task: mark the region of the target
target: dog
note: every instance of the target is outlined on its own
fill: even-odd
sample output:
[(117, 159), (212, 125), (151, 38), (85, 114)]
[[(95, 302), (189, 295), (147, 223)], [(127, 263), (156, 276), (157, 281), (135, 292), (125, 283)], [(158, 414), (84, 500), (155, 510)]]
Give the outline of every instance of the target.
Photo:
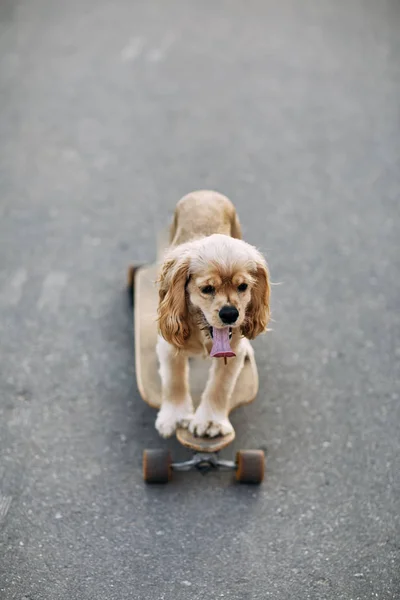
[[(258, 250), (242, 240), (241, 227), (234, 205), (228, 198), (214, 191), (196, 191), (185, 196), (177, 203), (170, 231), (170, 245), (161, 264), (158, 281), (158, 332), (157, 351), (162, 389), (162, 403), (156, 419), (156, 428), (162, 437), (170, 437), (178, 427), (187, 427), (193, 435), (212, 437), (229, 434), (233, 429), (229, 419), (229, 401), (246, 357), (254, 352), (249, 341), (265, 331), (270, 317), (270, 278), (266, 261)], [(198, 409), (194, 412), (189, 386), (189, 356), (200, 355), (212, 357), (208, 379)]]

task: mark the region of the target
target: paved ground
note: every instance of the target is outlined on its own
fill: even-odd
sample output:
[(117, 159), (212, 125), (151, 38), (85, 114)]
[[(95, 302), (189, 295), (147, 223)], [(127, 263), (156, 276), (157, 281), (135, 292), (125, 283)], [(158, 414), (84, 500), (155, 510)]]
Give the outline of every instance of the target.
[[(85, 1), (6, 0), (1, 4), (0, 233), (1, 382), (0, 409), (0, 595), (2, 600), (249, 599), (389, 599), (400, 598), (400, 516), (399, 434), (400, 296), (399, 191), (400, 11), (397, 1), (256, 1)], [(234, 414), (238, 447), (266, 447), (268, 454), (268, 477), (260, 489), (233, 486), (229, 476), (186, 475), (164, 489), (144, 487), (141, 477), (142, 448), (161, 444), (153, 428), (155, 414), (139, 398), (135, 382), (131, 320), (124, 292), (125, 268), (130, 261), (153, 259), (156, 235), (182, 194), (200, 187), (212, 187), (229, 195), (238, 206), (247, 239), (267, 253), (274, 281), (274, 331), (256, 343), (262, 385), (257, 403)], [(186, 454), (173, 442), (169, 443), (177, 457)]]

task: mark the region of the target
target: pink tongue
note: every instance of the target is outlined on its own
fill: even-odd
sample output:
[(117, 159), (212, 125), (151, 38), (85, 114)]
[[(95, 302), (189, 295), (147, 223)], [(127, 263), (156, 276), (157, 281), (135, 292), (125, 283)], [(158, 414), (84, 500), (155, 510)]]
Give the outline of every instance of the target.
[(229, 339), (229, 326), (221, 329), (213, 327), (213, 344), (210, 355), (212, 357), (233, 357), (237, 355), (232, 351), (230, 346)]

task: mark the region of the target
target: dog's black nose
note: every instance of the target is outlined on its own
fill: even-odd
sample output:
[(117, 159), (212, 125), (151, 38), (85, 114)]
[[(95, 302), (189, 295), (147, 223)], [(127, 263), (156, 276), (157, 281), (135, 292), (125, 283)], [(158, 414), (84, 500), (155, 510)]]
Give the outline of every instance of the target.
[(219, 312), (219, 316), (222, 322), (226, 324), (233, 324), (237, 319), (239, 315), (239, 313), (237, 309), (233, 306), (226, 305), (221, 308)]

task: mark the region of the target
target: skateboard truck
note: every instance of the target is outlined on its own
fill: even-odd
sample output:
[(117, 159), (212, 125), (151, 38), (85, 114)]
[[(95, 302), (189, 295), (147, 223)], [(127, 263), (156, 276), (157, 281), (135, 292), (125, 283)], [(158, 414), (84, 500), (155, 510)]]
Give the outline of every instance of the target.
[(191, 460), (176, 463), (172, 463), (171, 466), (172, 470), (177, 471), (188, 471), (195, 469), (204, 474), (205, 474), (212, 470), (224, 469), (225, 470), (236, 470), (236, 462), (225, 460), (220, 460), (217, 454), (201, 453), (194, 453), (194, 454)]
[(229, 471), (235, 471), (237, 481), (242, 483), (255, 484), (260, 484), (264, 476), (265, 458), (263, 450), (243, 450), (236, 453), (236, 461), (219, 459), (218, 453), (214, 452), (195, 452), (190, 460), (179, 462), (172, 462), (169, 450), (144, 450), (143, 457), (143, 477), (146, 483), (166, 483), (171, 480), (173, 471), (177, 471), (186, 472), (192, 470), (196, 470), (204, 475), (210, 471), (220, 470)]

